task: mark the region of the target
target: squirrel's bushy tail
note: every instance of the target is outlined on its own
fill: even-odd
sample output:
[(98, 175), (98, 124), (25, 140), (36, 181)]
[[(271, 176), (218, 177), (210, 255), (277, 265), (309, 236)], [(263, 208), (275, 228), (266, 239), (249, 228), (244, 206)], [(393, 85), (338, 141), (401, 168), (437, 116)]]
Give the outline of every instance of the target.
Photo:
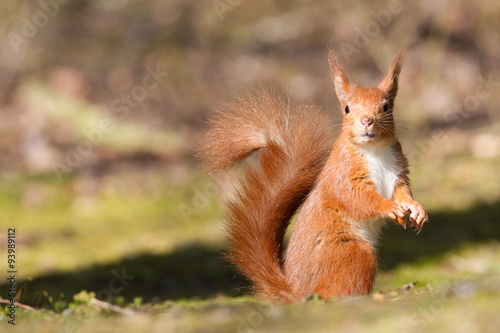
[(242, 186), (235, 200), (228, 204), (227, 228), (229, 241), (232, 245), (228, 252), (228, 259), (246, 276), (253, 282), (255, 291), (259, 297), (273, 301), (290, 301), (294, 300), (289, 283), (282, 269), (282, 251), (284, 235), (291, 218), (313, 187), (331, 149), (330, 135), (327, 131), (327, 120), (313, 107), (294, 105), (290, 99), (263, 88), (259, 88), (222, 105), (214, 118), (210, 120), (211, 127), (202, 141), (197, 154), (210, 172), (225, 169), (238, 162), (254, 151), (260, 149), (260, 165), (248, 166), (246, 181)]

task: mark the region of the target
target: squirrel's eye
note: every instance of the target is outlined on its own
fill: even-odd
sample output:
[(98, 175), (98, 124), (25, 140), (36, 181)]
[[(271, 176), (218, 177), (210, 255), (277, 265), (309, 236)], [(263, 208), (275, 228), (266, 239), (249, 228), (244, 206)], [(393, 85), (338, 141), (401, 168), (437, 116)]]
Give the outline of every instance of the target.
[(349, 114), (350, 110), (348, 105), (346, 105), (345, 108), (345, 113), (348, 114)]
[(387, 102), (385, 105), (384, 103), (383, 110), (385, 112), (389, 110), (389, 105)]

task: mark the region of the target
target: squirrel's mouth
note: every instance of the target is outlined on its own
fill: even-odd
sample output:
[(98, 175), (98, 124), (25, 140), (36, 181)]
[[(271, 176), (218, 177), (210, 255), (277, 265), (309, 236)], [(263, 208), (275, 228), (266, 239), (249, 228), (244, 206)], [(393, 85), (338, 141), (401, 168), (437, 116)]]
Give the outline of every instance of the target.
[(375, 134), (373, 133), (365, 132), (360, 135), (361, 138), (367, 141), (368, 141), (374, 138), (375, 136)]

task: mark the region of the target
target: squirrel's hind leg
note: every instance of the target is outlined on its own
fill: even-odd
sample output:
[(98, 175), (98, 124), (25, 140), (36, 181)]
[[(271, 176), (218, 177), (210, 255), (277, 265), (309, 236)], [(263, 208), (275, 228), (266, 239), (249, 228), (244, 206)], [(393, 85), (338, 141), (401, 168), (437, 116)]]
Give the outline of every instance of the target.
[(333, 297), (345, 297), (363, 295), (369, 294), (373, 285), (378, 265), (377, 260), (376, 253), (372, 246), (362, 239), (357, 238), (346, 233), (338, 236), (331, 244), (334, 245), (321, 256), (321, 262), (318, 262), (318, 267), (328, 267), (327, 271), (322, 270), (322, 276), (319, 276), (312, 292), (320, 294), (322, 299), (329, 299)]

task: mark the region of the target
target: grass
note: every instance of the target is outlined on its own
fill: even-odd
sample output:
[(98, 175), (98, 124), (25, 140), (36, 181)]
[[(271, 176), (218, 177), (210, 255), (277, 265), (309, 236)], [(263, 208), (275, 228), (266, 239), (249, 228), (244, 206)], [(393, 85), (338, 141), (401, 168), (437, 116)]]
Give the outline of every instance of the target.
[[(16, 329), (20, 331), (54, 332), (167, 331), (179, 332), (290, 331), (297, 332), (318, 331), (396, 331), (421, 332), (431, 330), (451, 330), (459, 317), (465, 324), (487, 332), (498, 320), (492, 310), (500, 306), (500, 226), (497, 222), (500, 215), (499, 200), (477, 200), (466, 195), (460, 196), (462, 209), (448, 207), (449, 198), (436, 196), (425, 181), (428, 171), (417, 168), (413, 173), (415, 196), (430, 207), (430, 221), (420, 235), (390, 224), (384, 232), (379, 250), (381, 270), (372, 295), (345, 300), (320, 301), (315, 298), (293, 306), (273, 305), (259, 301), (248, 295), (247, 282), (227, 265), (220, 254), (225, 248), (220, 198), (230, 196), (230, 179), (225, 175), (211, 179), (174, 167), (166, 172), (152, 167), (144, 168), (126, 164), (109, 173), (96, 176), (77, 174), (60, 181), (54, 175), (30, 176), (17, 174), (4, 176), (4, 185), (0, 190), (0, 208), (3, 213), (2, 229), (17, 227), (18, 302), (32, 306), (37, 310), (18, 310)], [(469, 174), (477, 185), (482, 177), (498, 177), (493, 166), (490, 173)], [(476, 166), (479, 161), (455, 156), (455, 164)], [(449, 172), (443, 172), (440, 182), (453, 187)], [(474, 190), (480, 193), (492, 193), (490, 182)], [(13, 328), (7, 324), (8, 317), (0, 315), (0, 330)], [(0, 286), (0, 295), (6, 299), (6, 284)], [(106, 302), (104, 307), (93, 301), (94, 297)], [(133, 311), (134, 315), (120, 313)]]
[(254, 332), (284, 331), (301, 332), (329, 332), (333, 331), (346, 332), (420, 332), (441, 330), (450, 331), (457, 328), (457, 321), (460, 320), (460, 327), (472, 328), (491, 333), (499, 323), (496, 313), (498, 307), (499, 287), (497, 278), (484, 278), (477, 280), (464, 282), (447, 287), (418, 286), (409, 290), (394, 290), (390, 292), (345, 300), (334, 300), (326, 302), (312, 300), (305, 303), (288, 306), (274, 305), (256, 301), (247, 297), (231, 298), (222, 297), (203, 301), (177, 302), (165, 302), (160, 305), (128, 305), (127, 308), (136, 311), (134, 316), (119, 316), (83, 302), (72, 306), (76, 309), (70, 314), (62, 314), (39, 311), (21, 312), (18, 319), (21, 324), (16, 329), (28, 332), (35, 329), (39, 332), (107, 332), (116, 331), (139, 332)]

